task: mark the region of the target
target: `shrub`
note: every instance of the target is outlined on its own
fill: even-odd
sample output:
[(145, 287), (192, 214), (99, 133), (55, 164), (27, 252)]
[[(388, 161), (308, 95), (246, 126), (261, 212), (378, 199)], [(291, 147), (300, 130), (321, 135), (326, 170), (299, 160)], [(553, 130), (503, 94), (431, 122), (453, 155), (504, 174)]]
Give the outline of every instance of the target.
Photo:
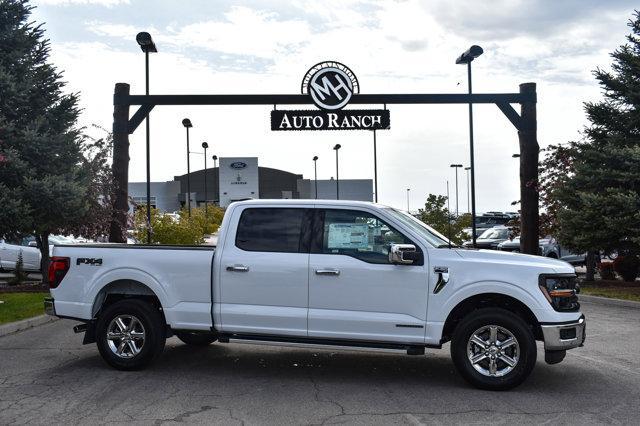
[(22, 251), (20, 250), (17, 258), (16, 265), (14, 272), (14, 276), (8, 282), (9, 285), (19, 285), (23, 283), (27, 278), (27, 274), (24, 270), (24, 266), (23, 257)]
[[(206, 215), (205, 214), (204, 208), (192, 208), (190, 218), (186, 209), (180, 210), (178, 218), (161, 213), (156, 209), (152, 209), (151, 214), (151, 243), (156, 244), (183, 245), (195, 245), (204, 244), (204, 235), (213, 233), (218, 230), (224, 214), (224, 210), (218, 207), (210, 206)], [(146, 209), (137, 209), (134, 215), (134, 238), (140, 242), (146, 242)]]
[(600, 276), (602, 280), (615, 280), (616, 278), (614, 270), (613, 262), (601, 262), (598, 267)]
[(637, 255), (633, 254), (628, 254), (623, 256), (619, 256), (614, 260), (613, 265), (614, 270), (622, 277), (624, 281), (629, 282), (633, 282), (637, 278), (640, 266), (640, 260)]

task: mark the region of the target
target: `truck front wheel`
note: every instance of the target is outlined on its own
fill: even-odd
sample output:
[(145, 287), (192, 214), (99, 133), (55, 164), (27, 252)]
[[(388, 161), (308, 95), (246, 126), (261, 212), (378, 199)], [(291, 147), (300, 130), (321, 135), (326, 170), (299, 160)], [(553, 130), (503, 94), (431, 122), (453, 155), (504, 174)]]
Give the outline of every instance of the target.
[(153, 362), (162, 352), (165, 344), (164, 321), (161, 314), (153, 305), (140, 300), (131, 299), (120, 301), (107, 307), (99, 317), (96, 326), (96, 341), (100, 354), (107, 363), (116, 369), (125, 370), (137, 370), (145, 368)]
[(507, 390), (519, 385), (527, 378), (535, 365), (537, 352), (535, 340), (532, 332), (524, 320), (516, 315), (506, 310), (499, 308), (484, 308), (473, 312), (464, 318), (455, 329), (451, 344), (451, 356), (458, 372), (469, 382), (478, 388), (490, 390)]

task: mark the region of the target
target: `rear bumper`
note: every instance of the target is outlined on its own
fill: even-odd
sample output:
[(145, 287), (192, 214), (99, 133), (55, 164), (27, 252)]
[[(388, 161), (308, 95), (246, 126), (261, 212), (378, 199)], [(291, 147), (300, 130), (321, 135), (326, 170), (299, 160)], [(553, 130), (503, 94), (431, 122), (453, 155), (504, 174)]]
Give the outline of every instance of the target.
[(585, 329), (586, 327), (586, 320), (583, 314), (577, 321), (568, 323), (550, 324), (541, 324), (544, 340), (544, 349), (550, 351), (565, 350), (575, 348), (582, 345), (586, 337)]
[(44, 300), (44, 310), (47, 315), (56, 316), (54, 299), (51, 297), (46, 297)]

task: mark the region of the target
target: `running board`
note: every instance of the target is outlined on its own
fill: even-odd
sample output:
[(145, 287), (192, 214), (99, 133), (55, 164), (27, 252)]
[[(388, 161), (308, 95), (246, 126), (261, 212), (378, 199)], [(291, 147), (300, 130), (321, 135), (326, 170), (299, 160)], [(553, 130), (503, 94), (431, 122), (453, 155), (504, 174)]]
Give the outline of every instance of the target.
[(370, 351), (393, 353), (401, 353), (411, 355), (424, 355), (425, 349), (428, 345), (402, 344), (382, 342), (352, 341), (331, 339), (311, 338), (297, 338), (281, 336), (251, 335), (227, 334), (221, 334), (218, 341), (222, 343), (233, 343), (292, 347), (331, 350), (347, 350)]

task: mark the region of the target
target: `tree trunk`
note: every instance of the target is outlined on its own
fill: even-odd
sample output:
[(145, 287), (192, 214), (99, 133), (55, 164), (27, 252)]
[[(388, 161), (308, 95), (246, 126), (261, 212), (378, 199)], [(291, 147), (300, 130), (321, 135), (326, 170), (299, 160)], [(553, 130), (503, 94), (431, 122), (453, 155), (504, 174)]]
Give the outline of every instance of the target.
[(594, 251), (590, 251), (587, 253), (586, 262), (586, 274), (585, 281), (590, 282), (594, 281), (595, 277), (596, 258), (596, 254)]
[(522, 253), (539, 255), (539, 207), (538, 174), (539, 148), (537, 140), (537, 128), (536, 105), (535, 99), (536, 91), (536, 83), (525, 83), (520, 85), (520, 93), (534, 96), (534, 101), (525, 102), (521, 103), (521, 124), (518, 134), (519, 138), (520, 156), (521, 231), (520, 248)]
[(40, 269), (42, 276), (42, 282), (47, 285), (49, 284), (48, 275), (48, 270), (50, 258), (49, 257), (49, 245), (48, 238), (50, 234), (47, 232), (35, 235), (36, 241), (41, 253), (41, 258)]
[(129, 205), (128, 198), (128, 177), (129, 155), (129, 105), (123, 105), (120, 98), (129, 95), (130, 86), (125, 83), (117, 83), (115, 87), (114, 96), (113, 149), (113, 160), (112, 167), (115, 184), (115, 192), (113, 214), (110, 229), (109, 242), (126, 243), (126, 234)]

